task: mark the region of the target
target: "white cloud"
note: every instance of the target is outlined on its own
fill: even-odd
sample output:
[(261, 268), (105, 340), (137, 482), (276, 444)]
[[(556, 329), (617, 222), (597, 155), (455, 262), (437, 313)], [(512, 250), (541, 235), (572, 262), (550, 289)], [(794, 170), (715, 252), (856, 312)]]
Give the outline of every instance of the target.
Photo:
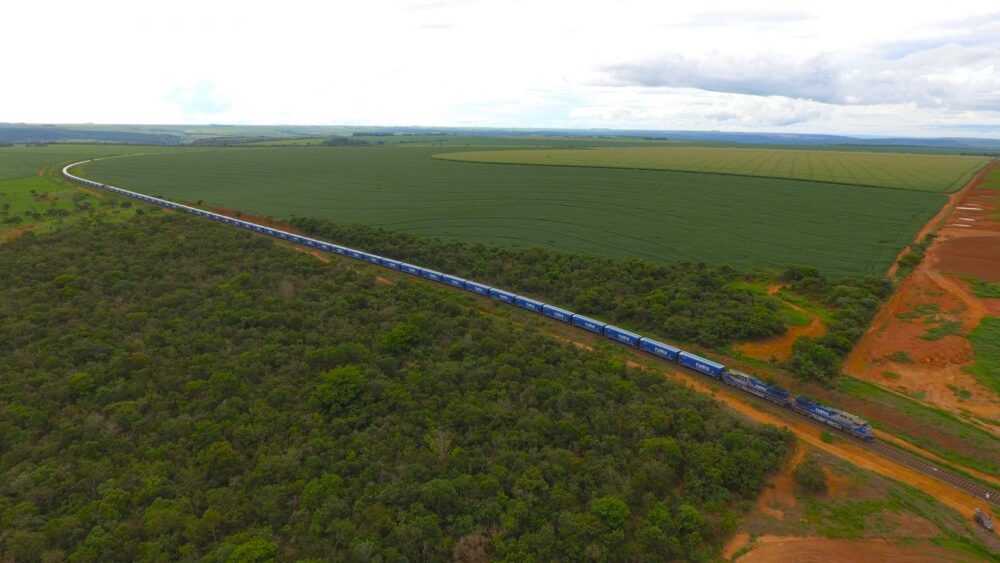
[(756, 1), (750, 11), (744, 3), (708, 0), (686, 5), (643, 0), (584, 2), (565, 0), (500, 0), (454, 1), (376, 0), (367, 2), (178, 0), (153, 5), (121, 0), (36, 0), (5, 5), (5, 80), (0, 89), (0, 121), (59, 122), (390, 124), (677, 129), (747, 128), (900, 134), (983, 134), (1000, 121), (997, 52), (1000, 20), (991, 2), (957, 1), (941, 4), (842, 0), (835, 5), (807, 5), (791, 0)]

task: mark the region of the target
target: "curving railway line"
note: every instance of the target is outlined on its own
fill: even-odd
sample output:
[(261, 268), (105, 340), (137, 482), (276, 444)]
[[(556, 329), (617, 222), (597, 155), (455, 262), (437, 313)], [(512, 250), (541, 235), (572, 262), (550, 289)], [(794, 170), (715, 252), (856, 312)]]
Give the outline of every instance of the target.
[[(816, 412), (797, 407), (784, 390), (770, 387), (747, 374), (727, 370), (724, 366), (632, 333), (520, 296), (456, 277), (314, 239), (297, 235), (262, 225), (232, 218), (189, 206), (81, 178), (70, 173), (69, 169), (92, 160), (86, 160), (66, 165), (61, 172), (69, 180), (89, 187), (101, 189), (157, 205), (190, 213), (305, 246), (333, 252), (463, 289), (515, 305), (602, 335), (710, 377), (744, 391), (746, 395), (761, 401), (781, 404), (817, 425), (834, 427), (880, 455), (931, 477), (994, 506), (1000, 506), (1000, 492), (964, 476), (941, 467), (923, 458), (886, 443), (875, 440), (866, 422), (862, 421), (863, 426), (843, 425), (825, 416), (817, 416)], [(819, 404), (820, 413), (825, 409), (837, 415), (853, 416)], [(784, 403), (775, 395), (776, 391), (784, 392)]]

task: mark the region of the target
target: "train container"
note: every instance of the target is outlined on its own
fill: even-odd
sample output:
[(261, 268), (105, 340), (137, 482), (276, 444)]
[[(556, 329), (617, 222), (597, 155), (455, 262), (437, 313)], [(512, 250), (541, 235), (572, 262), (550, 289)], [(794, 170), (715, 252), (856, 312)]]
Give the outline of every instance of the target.
[(793, 409), (814, 419), (834, 427), (845, 431), (865, 440), (873, 440), (874, 436), (868, 422), (854, 415), (840, 411), (834, 408), (823, 405), (805, 396), (797, 396), (792, 403)]
[(640, 349), (657, 356), (672, 361), (677, 361), (677, 357), (681, 350), (651, 339), (644, 337), (642, 337), (639, 342)]
[(542, 310), (543, 314), (547, 316), (566, 323), (572, 323), (573, 312), (568, 311), (560, 308), (545, 304)]
[(401, 270), (406, 273), (417, 276), (421, 276), (420, 272), (421, 270), (420, 268), (407, 263), (401, 262)]
[(606, 325), (604, 329), (604, 335), (609, 338), (626, 344), (634, 347), (638, 346), (641, 336), (639, 335), (611, 325)]
[(336, 245), (332, 245), (334, 246), (334, 252), (335, 252), (342, 255), (347, 255), (349, 250), (345, 247), (340, 246)]
[(604, 334), (605, 323), (580, 315), (574, 313), (572, 320), (572, 324), (577, 327), (602, 335)]
[(381, 265), (394, 270), (401, 270), (402, 266), (400, 262), (398, 261), (382, 257), (381, 260)]
[(381, 257), (380, 257), (376, 255), (369, 254), (365, 254), (365, 258), (367, 261), (376, 265), (381, 265)]
[(522, 296), (515, 296), (514, 304), (520, 307), (534, 312), (541, 313), (543, 309), (544, 305), (542, 302)]
[(471, 292), (476, 293), (480, 295), (486, 296), (490, 296), (490, 287), (486, 285), (470, 281), (465, 279), (465, 289)]
[(678, 353), (678, 360), (681, 365), (698, 371), (715, 378), (720, 378), (725, 370), (725, 366), (718, 363), (684, 351)]
[(510, 304), (514, 304), (516, 296), (515, 294), (498, 289), (494, 288), (490, 288), (490, 296), (495, 299)]
[(353, 258), (360, 260), (364, 260), (366, 255), (365, 253), (352, 249), (347, 249), (347, 255)]
[(420, 268), (420, 275), (426, 279), (438, 282), (443, 282), (443, 274), (439, 272), (430, 269)]
[(458, 277), (446, 274), (443, 274), (442, 276), (444, 283), (456, 287), (463, 289), (465, 288), (465, 284), (463, 279)]

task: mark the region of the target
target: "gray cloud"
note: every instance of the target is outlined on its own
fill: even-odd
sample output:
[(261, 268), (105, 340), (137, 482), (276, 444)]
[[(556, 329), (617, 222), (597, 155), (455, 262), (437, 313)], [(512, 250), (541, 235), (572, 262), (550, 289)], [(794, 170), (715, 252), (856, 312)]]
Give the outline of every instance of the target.
[(910, 104), (922, 107), (964, 110), (1000, 110), (1000, 34), (982, 29), (957, 37), (953, 36), (923, 41), (886, 44), (865, 52), (817, 55), (804, 60), (791, 60), (777, 56), (692, 58), (675, 52), (653, 60), (607, 66), (603, 69), (612, 85), (653, 87), (688, 88), (756, 96), (780, 96), (840, 105)]

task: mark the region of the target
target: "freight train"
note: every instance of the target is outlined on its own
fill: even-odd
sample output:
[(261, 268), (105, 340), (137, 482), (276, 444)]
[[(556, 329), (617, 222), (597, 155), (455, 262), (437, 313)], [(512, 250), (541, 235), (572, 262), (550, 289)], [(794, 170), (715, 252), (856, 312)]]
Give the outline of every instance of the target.
[(525, 309), (602, 336), (698, 372), (707, 376), (867, 441), (875, 440), (869, 423), (859, 417), (819, 403), (802, 395), (793, 397), (788, 391), (760, 380), (749, 374), (729, 369), (724, 365), (615, 326), (511, 292), (429, 269), (273, 228), (103, 184), (72, 175), (68, 169), (80, 163), (65, 166), (63, 173), (67, 178), (90, 187), (101, 189), (172, 209), (181, 210), (210, 219), (313, 248), (346, 256), (461, 289)]

